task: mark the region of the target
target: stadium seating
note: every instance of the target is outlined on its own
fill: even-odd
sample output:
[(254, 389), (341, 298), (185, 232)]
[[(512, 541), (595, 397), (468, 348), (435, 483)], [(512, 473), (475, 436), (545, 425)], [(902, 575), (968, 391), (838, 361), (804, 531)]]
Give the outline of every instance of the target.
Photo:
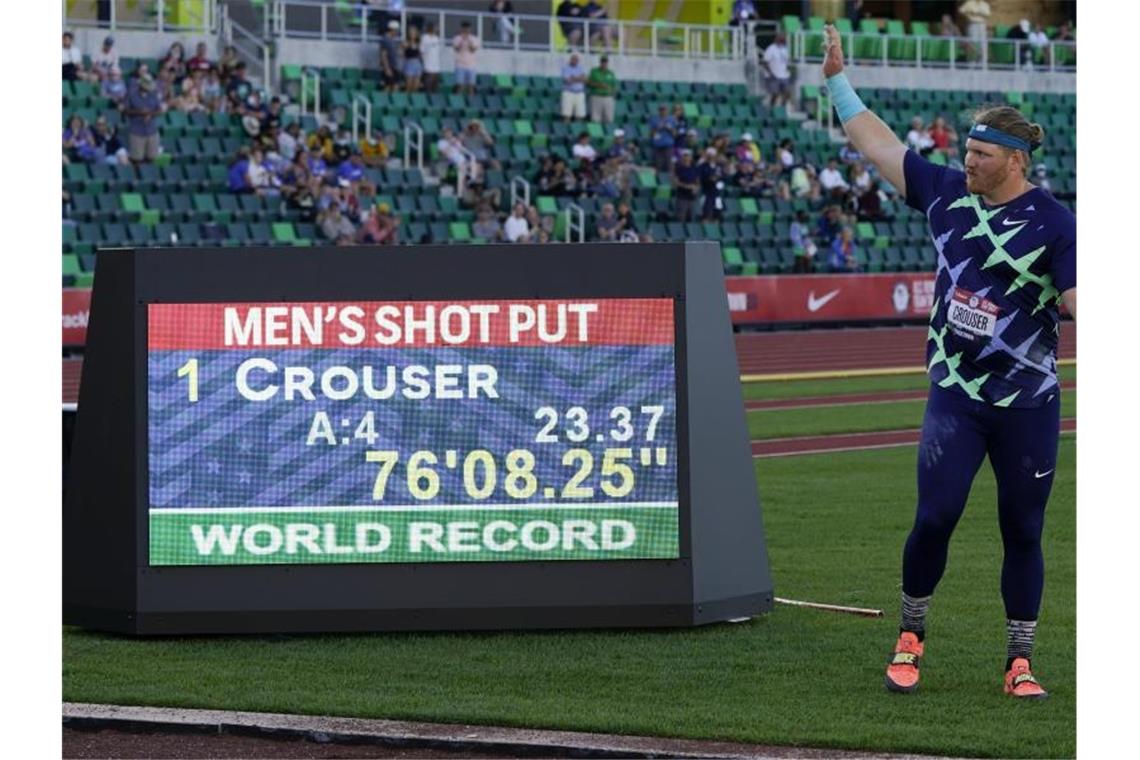
[[(64, 166), (63, 187), (71, 194), (70, 218), (64, 221), (65, 282), (89, 281), (91, 254), (98, 247), (132, 245), (311, 245), (323, 237), (299, 212), (271, 199), (227, 192), (227, 163), (247, 138), (236, 116), (169, 112), (162, 119), (164, 160), (140, 168), (74, 163)], [(541, 155), (552, 151), (566, 153), (578, 130), (589, 130), (597, 147), (606, 148), (613, 138), (597, 125), (565, 125), (556, 115), (559, 79), (529, 75), (479, 75), (477, 96), (469, 98), (447, 94), (382, 92), (374, 71), (339, 66), (320, 69), (323, 109), (343, 123), (350, 123), (352, 97), (362, 93), (372, 104), (372, 127), (396, 138), (395, 155), (402, 156), (403, 124), (415, 122), (425, 130), (425, 165), (439, 158), (434, 142), (443, 127), (458, 129), (473, 115), (483, 119), (497, 143), (493, 154), (503, 168), (486, 172), (487, 185), (503, 189), (503, 209), (509, 204), (508, 183), (513, 176), (534, 177)], [(820, 167), (841, 147), (824, 129), (807, 129), (782, 108), (770, 109), (738, 84), (627, 80), (620, 83), (615, 120), (641, 148), (640, 163), (650, 164), (648, 122), (660, 104), (681, 103), (703, 136), (724, 131), (734, 143), (746, 130), (755, 134), (764, 158), (770, 160), (780, 139), (793, 138), (799, 158)], [(786, 235), (795, 212), (810, 209), (807, 202), (741, 197), (730, 186), (721, 222), (684, 225), (673, 223), (669, 175), (647, 170), (636, 175), (631, 203), (636, 224), (657, 239), (714, 239), (721, 242), (727, 273), (778, 273), (791, 271), (795, 255)], [(1056, 195), (1075, 198), (1075, 94), (942, 91), (874, 88), (862, 92), (864, 100), (904, 137), (912, 116), (919, 115), (928, 123), (941, 114), (964, 135), (969, 108), (982, 103), (1012, 103), (1029, 112), (1047, 128), (1047, 140), (1035, 160), (1046, 165)], [(436, 241), (470, 244), (482, 242), (471, 230), (475, 217), (414, 168), (368, 169), (369, 176), (402, 219), (402, 242), (419, 242), (426, 234)], [(933, 265), (921, 217), (897, 201), (885, 208), (894, 221), (859, 228), (865, 267), (871, 271), (916, 270)], [(64, 117), (77, 112), (92, 120), (101, 113), (118, 121), (118, 112), (86, 83), (69, 83), (64, 89)], [(561, 233), (561, 212), (569, 199), (539, 196), (533, 200), (541, 215), (556, 215)], [(800, 94), (810, 113), (826, 117), (818, 87), (804, 86)], [(299, 66), (282, 67), (283, 92), (299, 92)], [(600, 204), (594, 199), (582, 199), (587, 230), (592, 233)], [(908, 45), (891, 41), (886, 52), (891, 58), (908, 55)], [(882, 56), (882, 49), (868, 43), (862, 52)], [(305, 130), (316, 126), (309, 115), (301, 120)], [(448, 92), (451, 74), (444, 73), (443, 90)], [(809, 18), (807, 30), (821, 26)]]

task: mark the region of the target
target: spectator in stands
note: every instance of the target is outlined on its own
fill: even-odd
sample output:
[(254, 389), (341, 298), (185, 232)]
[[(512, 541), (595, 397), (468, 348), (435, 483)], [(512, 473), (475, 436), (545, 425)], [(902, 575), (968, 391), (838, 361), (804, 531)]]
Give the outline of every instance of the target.
[(675, 202), (675, 220), (679, 222), (688, 222), (692, 220), (695, 201), (700, 188), (700, 173), (693, 161), (692, 152), (686, 151), (682, 153), (680, 162), (673, 167), (673, 182)]
[(800, 164), (793, 169), (788, 180), (787, 199), (803, 199), (814, 203), (823, 197), (823, 191), (815, 167), (810, 164)]
[(421, 90), (423, 70), (424, 72), (422, 45), (419, 28), (414, 26), (409, 26), (407, 39), (403, 45), (403, 72), (405, 87), (408, 92), (415, 92)]
[(729, 22), (730, 26), (746, 25), (756, 20), (758, 15), (754, 0), (734, 0), (732, 7), (732, 16)]
[(159, 72), (169, 71), (175, 80), (179, 80), (185, 76), (187, 70), (183, 47), (180, 42), (176, 41), (170, 46), (166, 55), (159, 64)]
[(774, 41), (765, 50), (761, 61), (767, 72), (767, 85), (770, 95), (769, 105), (773, 107), (780, 105), (787, 106), (790, 102), (792, 87), (791, 73), (789, 67), (789, 55), (785, 34), (781, 31), (776, 34)]
[(653, 148), (654, 163), (655, 169), (659, 172), (667, 172), (671, 169), (673, 150), (677, 136), (677, 126), (673, 117), (669, 115), (667, 106), (663, 104), (658, 107), (658, 114), (651, 119), (649, 124), (651, 132), (651, 144)]
[(939, 26), (939, 35), (945, 37), (951, 37), (956, 38), (956, 45), (960, 51), (959, 55), (955, 56), (955, 60), (972, 60), (977, 58), (977, 51), (974, 45), (970, 42), (966, 41), (960, 28), (954, 21), (951, 15), (947, 14), (943, 14)]
[(387, 202), (381, 202), (376, 204), (373, 210), (362, 223), (357, 233), (357, 242), (362, 244), (385, 245), (398, 245), (398, 232), (400, 219), (391, 214), (391, 208)]
[(608, 10), (596, 0), (589, 0), (582, 8), (581, 16), (587, 20), (590, 39), (596, 44), (603, 46), (608, 49), (613, 47), (617, 29), (609, 21)]
[(622, 200), (618, 205), (616, 214), (619, 222), (618, 229), (619, 238), (624, 238), (631, 232), (634, 236), (634, 241), (636, 242), (638, 231), (634, 215), (628, 203)]
[(229, 112), (234, 113), (244, 114), (246, 102), (253, 90), (253, 86), (246, 78), (246, 64), (239, 60), (232, 69), (226, 85), (226, 95), (229, 102)]
[(200, 72), (204, 73), (208, 72), (214, 68), (214, 64), (209, 60), (207, 44), (204, 42), (199, 42), (196, 46), (195, 54), (186, 64), (189, 72)]
[(796, 217), (789, 228), (789, 238), (793, 247), (795, 259), (793, 269), (794, 273), (812, 273), (814, 269), (814, 258), (817, 251), (817, 247), (811, 236), (808, 212), (802, 209), (796, 213)]
[(546, 185), (546, 192), (551, 195), (562, 196), (573, 195), (577, 188), (577, 181), (573, 174), (568, 168), (566, 162), (560, 157), (555, 156), (552, 171)]
[(450, 165), (454, 166), (459, 175), (468, 178), (475, 174), (466, 155), (459, 137), (449, 127), (444, 127), (441, 136), (436, 145), (440, 155), (444, 157)]
[(318, 186), (325, 181), (326, 177), (330, 177), (330, 170), (323, 151), (319, 149), (314, 149), (310, 147), (304, 154), (308, 171)]
[(1028, 70), (1032, 70), (1033, 66), (1033, 49), (1028, 42), (1032, 27), (1028, 19), (1021, 19), (1018, 24), (1011, 26), (1006, 35), (1006, 39), (1015, 41), (1017, 45), (1018, 61), (1022, 68)]
[(779, 171), (786, 173), (791, 171), (797, 162), (795, 154), (795, 144), (791, 138), (785, 138), (779, 143), (777, 151), (777, 158)]
[(89, 76), (84, 68), (82, 52), (74, 42), (74, 38), (71, 32), (64, 32), (62, 36), (62, 80), (67, 81), (75, 81), (86, 80)]
[(119, 139), (117, 129), (109, 124), (105, 116), (99, 114), (91, 131), (96, 146), (102, 153), (106, 163), (111, 164), (130, 165), (128, 152)]
[(101, 83), (101, 93), (103, 97), (112, 100), (117, 107), (121, 106), (126, 98), (128, 89), (127, 84), (123, 79), (121, 69), (117, 66), (110, 70), (108, 77)]
[(501, 203), (502, 192), (500, 188), (490, 188), (486, 186), (484, 181), (479, 179), (465, 183), (464, 192), (460, 200), (463, 206), (472, 209), (478, 214), (481, 210), (488, 209), (493, 211), (499, 207)]
[(230, 192), (236, 194), (250, 194), (255, 191), (248, 179), (249, 157), (248, 147), (242, 146), (229, 165), (227, 172), (227, 185)]
[(264, 155), (260, 147), (256, 145), (250, 151), (246, 173), (247, 171), (248, 184), (252, 189), (254, 193), (260, 196), (277, 196), (280, 192), (276, 184), (276, 176), (270, 172), (265, 163)]
[(354, 241), (356, 232), (354, 225), (342, 212), (339, 203), (331, 203), (325, 210), (318, 215), (318, 223), (322, 232), (327, 239), (338, 245), (349, 245)]
[(586, 119), (585, 84), (587, 76), (585, 70), (580, 64), (579, 56), (575, 53), (570, 55), (568, 63), (562, 67), (561, 74), (562, 86), (560, 110), (563, 120), (568, 122), (575, 118)]
[(285, 161), (292, 163), (296, 156), (298, 147), (302, 144), (302, 137), (299, 122), (293, 121), (277, 134), (277, 151)]
[(98, 149), (95, 138), (85, 121), (79, 114), (73, 114), (69, 120), (68, 126), (63, 131), (62, 140), (64, 153), (70, 161), (92, 163), (101, 162), (105, 155)]
[(595, 235), (597, 240), (605, 242), (616, 242), (621, 231), (621, 221), (617, 216), (615, 212), (615, 206), (611, 203), (607, 202), (602, 205), (601, 212), (597, 218)]
[(612, 124), (614, 120), (616, 94), (618, 85), (616, 76), (609, 66), (608, 56), (603, 55), (599, 60), (599, 65), (590, 70), (586, 85), (590, 93), (590, 119), (595, 122), (606, 124)]
[(819, 174), (819, 180), (822, 190), (829, 198), (839, 200), (845, 198), (851, 187), (838, 169), (838, 163), (836, 159), (829, 159), (827, 165)]
[(947, 124), (943, 117), (939, 116), (935, 119), (929, 131), (929, 136), (934, 150), (940, 151), (948, 157), (956, 156), (958, 152), (956, 143), (958, 138), (955, 130)]
[(858, 150), (849, 139), (844, 146), (839, 151), (839, 160), (846, 165), (850, 165), (864, 160), (862, 153)]
[(471, 27), (469, 22), (463, 22), (459, 33), (452, 42), (455, 53), (455, 93), (462, 91), (469, 95), (474, 94), (476, 81), (476, 54), (480, 46), (479, 39), (471, 34)]
[(437, 31), (435, 23), (428, 23), (421, 40), (421, 48), (424, 69), (423, 80), (424, 90), (429, 93), (434, 93), (438, 90), (441, 74), (441, 61), (443, 42)]
[(497, 16), (494, 23), (499, 36), (500, 43), (508, 44), (513, 42), (518, 20), (513, 16), (514, 10), (512, 2), (508, 0), (493, 0), (489, 7), (488, 12)]
[(1028, 36), (1028, 43), (1032, 51), (1032, 56), (1030, 68), (1035, 64), (1045, 63), (1047, 59), (1047, 49), (1050, 43), (1048, 36), (1042, 24), (1037, 23)]
[(848, 167), (848, 181), (853, 193), (858, 196), (866, 192), (872, 184), (873, 178), (865, 163), (859, 162)]
[(219, 73), (216, 68), (211, 68), (204, 76), (201, 86), (201, 95), (204, 102), (210, 112), (224, 112), (227, 102), (224, 96), (225, 92), (221, 82)]
[(978, 56), (986, 42), (989, 20), (991, 13), (990, 3), (985, 0), (965, 0), (959, 7), (958, 12), (968, 20), (967, 33)]
[(536, 242), (549, 242), (550, 235), (553, 231), (555, 220), (553, 215), (540, 216), (536, 207), (532, 205), (526, 209), (526, 219), (531, 235), (532, 240)]
[(933, 148), (934, 143), (928, 131), (925, 127), (921, 116), (914, 116), (911, 121), (911, 128), (907, 133), (905, 141), (908, 147), (924, 156), (929, 154)]
[(831, 251), (828, 262), (830, 273), (841, 273), (858, 271), (859, 267), (858, 260), (858, 247), (854, 239), (854, 234), (851, 226), (843, 226), (840, 235), (833, 240), (830, 247)]
[(576, 160), (584, 160), (592, 162), (598, 159), (598, 152), (590, 142), (590, 136), (588, 132), (583, 131), (578, 134), (577, 139), (571, 149), (572, 157)]
[(109, 36), (104, 39), (101, 50), (92, 57), (92, 72), (100, 82), (109, 78), (112, 68), (119, 68), (119, 55), (114, 49), (114, 38)]
[(354, 150), (349, 155), (348, 160), (342, 162), (338, 165), (336, 173), (338, 180), (345, 180), (349, 181), (354, 192), (359, 195), (374, 196), (377, 190), (376, 186), (367, 177), (362, 157), (358, 150)]
[(753, 140), (753, 135), (749, 132), (744, 132), (733, 154), (738, 162), (750, 162), (758, 165), (761, 158), (759, 147)]
[(309, 169), (308, 157), (302, 144), (298, 144), (295, 156), (292, 162), (284, 167), (280, 175), (281, 190), (290, 207), (298, 209), (311, 221), (315, 218), (314, 213), (320, 188), (320, 180), (312, 175)]
[(222, 54), (217, 63), (217, 68), (220, 80), (223, 86), (228, 88), (229, 81), (235, 74), (239, 66), (243, 64), (238, 55), (235, 47), (231, 45), (224, 47)]
[(338, 167), (349, 159), (353, 151), (356, 147), (352, 139), (351, 133), (345, 125), (340, 125), (337, 130), (334, 140), (333, 147), (333, 156), (330, 162), (332, 165)]
[(381, 37), (379, 44), (379, 66), (384, 87), (388, 92), (395, 91), (400, 84), (402, 73), (402, 56), (403, 42), (400, 37), (400, 21), (393, 19), (388, 22), (385, 35)]
[(516, 203), (509, 218), (506, 221), (504, 225), (504, 236), (507, 242), (520, 242), (525, 243), (530, 242), (531, 229), (526, 216), (527, 210), (523, 203)]
[(390, 150), (387, 140), (382, 136), (368, 131), (368, 134), (362, 136), (358, 145), (363, 162), (368, 168), (381, 168), (385, 165), (390, 154)]
[(334, 154), (335, 142), (331, 130), (327, 124), (323, 124), (318, 127), (317, 131), (310, 134), (306, 141), (307, 150), (314, 156), (318, 156), (326, 162), (330, 162), (333, 158)]
[(490, 208), (484, 208), (477, 213), (477, 218), (472, 228), (473, 235), (488, 242), (501, 242), (503, 238), (503, 232), (502, 225), (494, 211)]
[(196, 84), (193, 78), (187, 77), (181, 81), (181, 92), (169, 101), (169, 108), (175, 110), (185, 113), (200, 112), (205, 112), (206, 108), (202, 100)]
[(633, 144), (626, 141), (624, 129), (619, 129), (614, 130), (613, 137), (610, 147), (606, 150), (605, 157), (608, 159), (616, 159), (622, 166), (632, 164), (635, 154), (635, 150)]
[(680, 103), (675, 103), (672, 112), (672, 117), (675, 127), (675, 137), (678, 139), (690, 131), (690, 125), (684, 111), (684, 106)]
[(697, 164), (698, 176), (703, 197), (702, 220), (707, 222), (719, 220), (723, 215), (723, 191), (725, 186), (720, 162), (726, 161), (724, 157), (719, 157), (714, 148), (707, 148)]
[(743, 195), (751, 197), (760, 197), (763, 192), (764, 186), (761, 174), (756, 169), (756, 165), (751, 162), (743, 162), (738, 164), (736, 173), (733, 178), (733, 182), (739, 187)]
[(496, 142), (487, 129), (485, 123), (478, 119), (472, 119), (466, 126), (462, 134), (461, 140), (463, 147), (473, 155), (476, 161), (483, 165), (496, 170), (501, 169), (501, 163), (493, 158), (492, 150)]
[(857, 197), (856, 202), (857, 217), (859, 221), (885, 221), (889, 219), (882, 206), (883, 196), (880, 183), (877, 179), (872, 179), (869, 187)]
[(823, 214), (818, 221), (815, 238), (818, 244), (830, 248), (832, 241), (838, 237), (843, 227), (842, 213), (838, 204), (830, 204), (824, 210)]
[(128, 85), (128, 93), (125, 103), (125, 114), (128, 118), (129, 130), (129, 155), (132, 162), (136, 164), (153, 161), (158, 155), (161, 149), (158, 127), (158, 118), (165, 109), (153, 77), (144, 70)]
[(576, 47), (581, 43), (583, 35), (583, 25), (581, 21), (583, 8), (574, 0), (562, 0), (556, 8), (556, 15), (560, 19), (559, 24), (562, 33), (569, 47)]

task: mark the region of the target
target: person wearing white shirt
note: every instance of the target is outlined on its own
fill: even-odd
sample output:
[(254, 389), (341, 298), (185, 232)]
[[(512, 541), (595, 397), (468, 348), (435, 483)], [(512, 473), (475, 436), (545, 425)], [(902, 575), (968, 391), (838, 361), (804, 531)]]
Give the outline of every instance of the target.
[(789, 53), (784, 32), (778, 32), (772, 44), (765, 49), (762, 60), (769, 74), (768, 86), (771, 97), (770, 106), (786, 105), (790, 102), (791, 90), (791, 78), (789, 66)]
[(597, 151), (589, 142), (589, 134), (585, 132), (580, 133), (577, 141), (572, 148), (572, 154), (575, 159), (584, 159), (591, 162), (597, 159)]
[(441, 67), (441, 53), (443, 46), (443, 40), (437, 33), (435, 23), (428, 23), (425, 31), (420, 40), (420, 47), (422, 55), (424, 72), (423, 83), (426, 92), (436, 92), (440, 81)]
[(908, 132), (906, 138), (906, 144), (917, 153), (924, 155), (930, 152), (934, 145), (933, 139), (925, 128), (921, 117), (917, 116), (911, 120), (911, 128)]
[(530, 232), (529, 225), (526, 218), (526, 207), (521, 203), (517, 203), (514, 208), (511, 215), (506, 221), (504, 225), (504, 236), (508, 242), (530, 242)]
[[(1050, 41), (1041, 24), (1036, 24), (1028, 36), (1028, 42), (1033, 52), (1033, 60), (1038, 61), (1044, 60), (1044, 50), (1048, 47)], [(1030, 68), (1033, 66), (1031, 62)]]
[(111, 70), (119, 67), (119, 55), (114, 49), (114, 38), (109, 36), (104, 39), (102, 49), (92, 57), (92, 72), (101, 80), (109, 78)]
[(850, 187), (838, 169), (838, 164), (835, 158), (828, 161), (827, 167), (820, 172), (818, 177), (820, 185), (824, 192), (834, 197), (840, 197), (844, 195)]
[(74, 42), (74, 38), (71, 32), (64, 32), (62, 36), (62, 79), (66, 81), (74, 81), (87, 79), (83, 68), (82, 52)]

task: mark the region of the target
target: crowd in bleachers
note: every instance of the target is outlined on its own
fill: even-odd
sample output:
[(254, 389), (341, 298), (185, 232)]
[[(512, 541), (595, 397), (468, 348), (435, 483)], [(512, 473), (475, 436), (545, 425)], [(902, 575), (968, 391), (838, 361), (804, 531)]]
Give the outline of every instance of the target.
[[(283, 66), (283, 92), (268, 98), (247, 79), (244, 65), (231, 47), (213, 62), (201, 43), (189, 59), (178, 42), (157, 59), (120, 59), (109, 36), (98, 53), (86, 58), (64, 34), (65, 124), (63, 130), (65, 249), (88, 257), (95, 244), (385, 244), (439, 242), (555, 242), (567, 239), (569, 203), (583, 209), (586, 240), (641, 241), (711, 238), (721, 240), (729, 272), (850, 271), (926, 266), (928, 256), (914, 252), (925, 237), (897, 194), (851, 146), (835, 143), (822, 127), (806, 128), (787, 103), (823, 119), (818, 87), (792, 94), (781, 84), (764, 99), (747, 97), (743, 85), (621, 81), (602, 59), (589, 72), (568, 54), (561, 78), (475, 74), (474, 59), (480, 45), (467, 25), (450, 43), (459, 53), (454, 71), (438, 70), (440, 39), (431, 25), (402, 39), (397, 24), (382, 44), (375, 69), (321, 69), (323, 120), (296, 113), (300, 67)], [(874, 92), (865, 98), (911, 147), (935, 162), (961, 167), (958, 133), (966, 104), (1004, 98), (1022, 105), (1020, 93)], [(1034, 181), (1072, 200), (1072, 149), (1052, 140), (1047, 146), (1052, 157), (1035, 169)], [(424, 169), (402, 163), (403, 125), (415, 121), (427, 136)], [(373, 104), (372, 128), (350, 132), (349, 104), (361, 93)], [(1023, 104), (1071, 124), (1070, 103), (1034, 95)], [(529, 182), (529, 196), (516, 199), (509, 182), (516, 176)], [(92, 188), (120, 191), (110, 202), (88, 194)], [(787, 59), (775, 54), (767, 64), (777, 75)]]

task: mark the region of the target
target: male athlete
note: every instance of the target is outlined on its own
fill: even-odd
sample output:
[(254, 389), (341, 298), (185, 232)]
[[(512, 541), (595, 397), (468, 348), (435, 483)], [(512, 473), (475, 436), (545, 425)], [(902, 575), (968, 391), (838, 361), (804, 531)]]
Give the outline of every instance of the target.
[(1007, 655), (1004, 691), (1016, 698), (1042, 698), (1048, 694), (1031, 673), (1031, 659), (1043, 583), (1042, 533), (1044, 512), (1057, 462), (1060, 398), (1056, 367), (1060, 299), (1076, 318), (1076, 244), (1074, 216), (1047, 193), (1026, 181), (1031, 152), (1044, 140), (1043, 129), (1009, 106), (979, 110), (966, 142), (965, 172), (934, 165), (904, 146), (889, 127), (865, 107), (845, 76), (840, 34), (828, 26), (823, 71), (835, 107), (851, 141), (905, 197), (908, 205), (925, 213), (938, 258), (935, 299), (930, 319), (927, 365), (931, 383), (918, 454), (918, 499), (916, 521), (903, 550), (901, 631), (886, 673), (886, 688), (905, 693), (916, 691), (925, 635), (925, 619), (930, 599), (945, 569), (949, 538), (963, 511), (973, 479), (987, 453), (997, 481), (999, 521), (1004, 548), (1001, 588), (1007, 619)]

